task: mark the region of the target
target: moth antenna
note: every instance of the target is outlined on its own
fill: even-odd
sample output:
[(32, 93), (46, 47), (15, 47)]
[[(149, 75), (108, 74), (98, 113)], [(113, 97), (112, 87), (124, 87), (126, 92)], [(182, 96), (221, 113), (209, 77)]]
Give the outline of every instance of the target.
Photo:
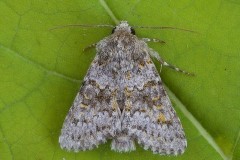
[(69, 24), (67, 25), (57, 26), (49, 29), (50, 31), (53, 30), (65, 28), (71, 27), (75, 27), (88, 28), (113, 28), (116, 26), (110, 25), (106, 25), (102, 24), (98, 25), (94, 25), (80, 24)]
[(199, 33), (197, 32), (192, 30), (180, 28), (167, 26), (131, 26), (134, 28), (149, 29), (164, 29), (175, 30), (179, 30), (187, 32), (195, 33)]

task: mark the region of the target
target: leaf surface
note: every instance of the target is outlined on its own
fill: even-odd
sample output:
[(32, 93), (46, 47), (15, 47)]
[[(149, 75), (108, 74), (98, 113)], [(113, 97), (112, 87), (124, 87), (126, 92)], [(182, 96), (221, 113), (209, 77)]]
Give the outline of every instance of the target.
[[(156, 0), (148, 1), (133, 0), (129, 1), (105, 1), (110, 10), (104, 8), (104, 1), (93, 0), (89, 1), (80, 0), (64, 1), (31, 1), (1, 0), (0, 5), (0, 128), (0, 159), (14, 159), (18, 160), (27, 159), (64, 159), (68, 160), (75, 159), (85, 160), (90, 159), (143, 159), (193, 159), (197, 160), (210, 159), (218, 160), (225, 159), (237, 160), (240, 156), (240, 82), (240, 66), (239, 59), (240, 43), (239, 39), (240, 35), (240, 6), (237, 0), (225, 1), (215, 0), (206, 2), (186, 0), (172, 1), (160, 1)], [(195, 77), (186, 76), (166, 68), (162, 70), (161, 75), (174, 106), (185, 130), (188, 142), (188, 148), (182, 156), (172, 157), (155, 155), (150, 151), (146, 151), (138, 146), (135, 152), (120, 154), (110, 150), (110, 141), (91, 151), (75, 153), (61, 150), (58, 143), (58, 138), (63, 121), (87, 71), (95, 55), (95, 50), (90, 50), (84, 53), (81, 50), (90, 44), (95, 43), (111, 33), (111, 29), (107, 28), (88, 29), (84, 28), (69, 28), (54, 30), (48, 30), (58, 25), (75, 24), (114, 24), (114, 19), (109, 15), (109, 10), (120, 20), (127, 20), (131, 25), (152, 26), (169, 26), (190, 29), (200, 33), (196, 34), (174, 30), (158, 30), (136, 29), (137, 36), (142, 37), (157, 38), (166, 41), (166, 45), (152, 44), (148, 45), (157, 51), (168, 62), (188, 71), (196, 73)], [(156, 66), (161, 67), (156, 61)]]

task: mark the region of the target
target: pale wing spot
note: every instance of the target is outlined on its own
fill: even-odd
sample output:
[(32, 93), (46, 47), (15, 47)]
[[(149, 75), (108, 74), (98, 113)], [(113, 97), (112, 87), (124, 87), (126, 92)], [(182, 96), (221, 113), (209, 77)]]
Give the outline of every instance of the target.
[(82, 103), (80, 104), (80, 108), (86, 109), (87, 107), (88, 109), (88, 105), (86, 105)]
[(130, 111), (132, 107), (132, 105), (130, 101), (128, 100), (127, 99), (125, 109), (126, 111)]
[(131, 73), (132, 72), (128, 71), (125, 76), (127, 80), (130, 80), (131, 78)]
[(126, 97), (130, 97), (132, 94), (132, 92), (127, 86), (124, 91), (124, 92), (126, 96)]
[(88, 94), (83, 93), (85, 94), (83, 94), (85, 99), (89, 100), (90, 98), (86, 95)]
[(113, 111), (119, 110), (118, 109), (118, 104), (116, 98), (113, 98), (112, 103), (111, 101)]
[(160, 99), (160, 98), (159, 94), (157, 97), (153, 97), (152, 100), (152, 101), (156, 101)]
[(165, 123), (166, 121), (166, 116), (165, 118), (164, 114), (160, 113), (158, 116), (157, 121), (159, 123)]
[(163, 107), (162, 105), (158, 105), (157, 104), (156, 109), (160, 110), (164, 108)]

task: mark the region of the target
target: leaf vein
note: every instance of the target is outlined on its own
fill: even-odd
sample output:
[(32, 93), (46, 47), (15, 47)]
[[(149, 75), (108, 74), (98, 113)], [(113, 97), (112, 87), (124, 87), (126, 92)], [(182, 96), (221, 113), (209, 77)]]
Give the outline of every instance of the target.
[(49, 74), (62, 78), (75, 83), (81, 83), (82, 80), (77, 79), (73, 78), (61, 73), (57, 72), (53, 70), (48, 69), (42, 65), (34, 61), (29, 59), (18, 53), (6, 47), (1, 44), (0, 45), (0, 50), (1, 48), (3, 49), (10, 53), (14, 54), (16, 56), (20, 59), (30, 64), (31, 64), (47, 73), (48, 74)]

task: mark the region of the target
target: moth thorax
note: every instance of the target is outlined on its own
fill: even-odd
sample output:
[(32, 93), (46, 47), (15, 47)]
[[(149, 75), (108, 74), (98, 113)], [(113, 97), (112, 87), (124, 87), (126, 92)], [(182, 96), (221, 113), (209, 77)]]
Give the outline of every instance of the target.
[(118, 152), (129, 152), (135, 150), (135, 145), (133, 140), (131, 140), (133, 139), (127, 136), (118, 136), (120, 137), (115, 137), (112, 141), (111, 145), (111, 149)]
[(112, 33), (112, 34), (118, 32), (121, 34), (121, 33), (124, 34), (124, 32), (127, 33), (134, 35), (135, 35), (135, 30), (130, 26), (129, 25), (127, 21), (121, 21), (117, 26), (113, 28)]

